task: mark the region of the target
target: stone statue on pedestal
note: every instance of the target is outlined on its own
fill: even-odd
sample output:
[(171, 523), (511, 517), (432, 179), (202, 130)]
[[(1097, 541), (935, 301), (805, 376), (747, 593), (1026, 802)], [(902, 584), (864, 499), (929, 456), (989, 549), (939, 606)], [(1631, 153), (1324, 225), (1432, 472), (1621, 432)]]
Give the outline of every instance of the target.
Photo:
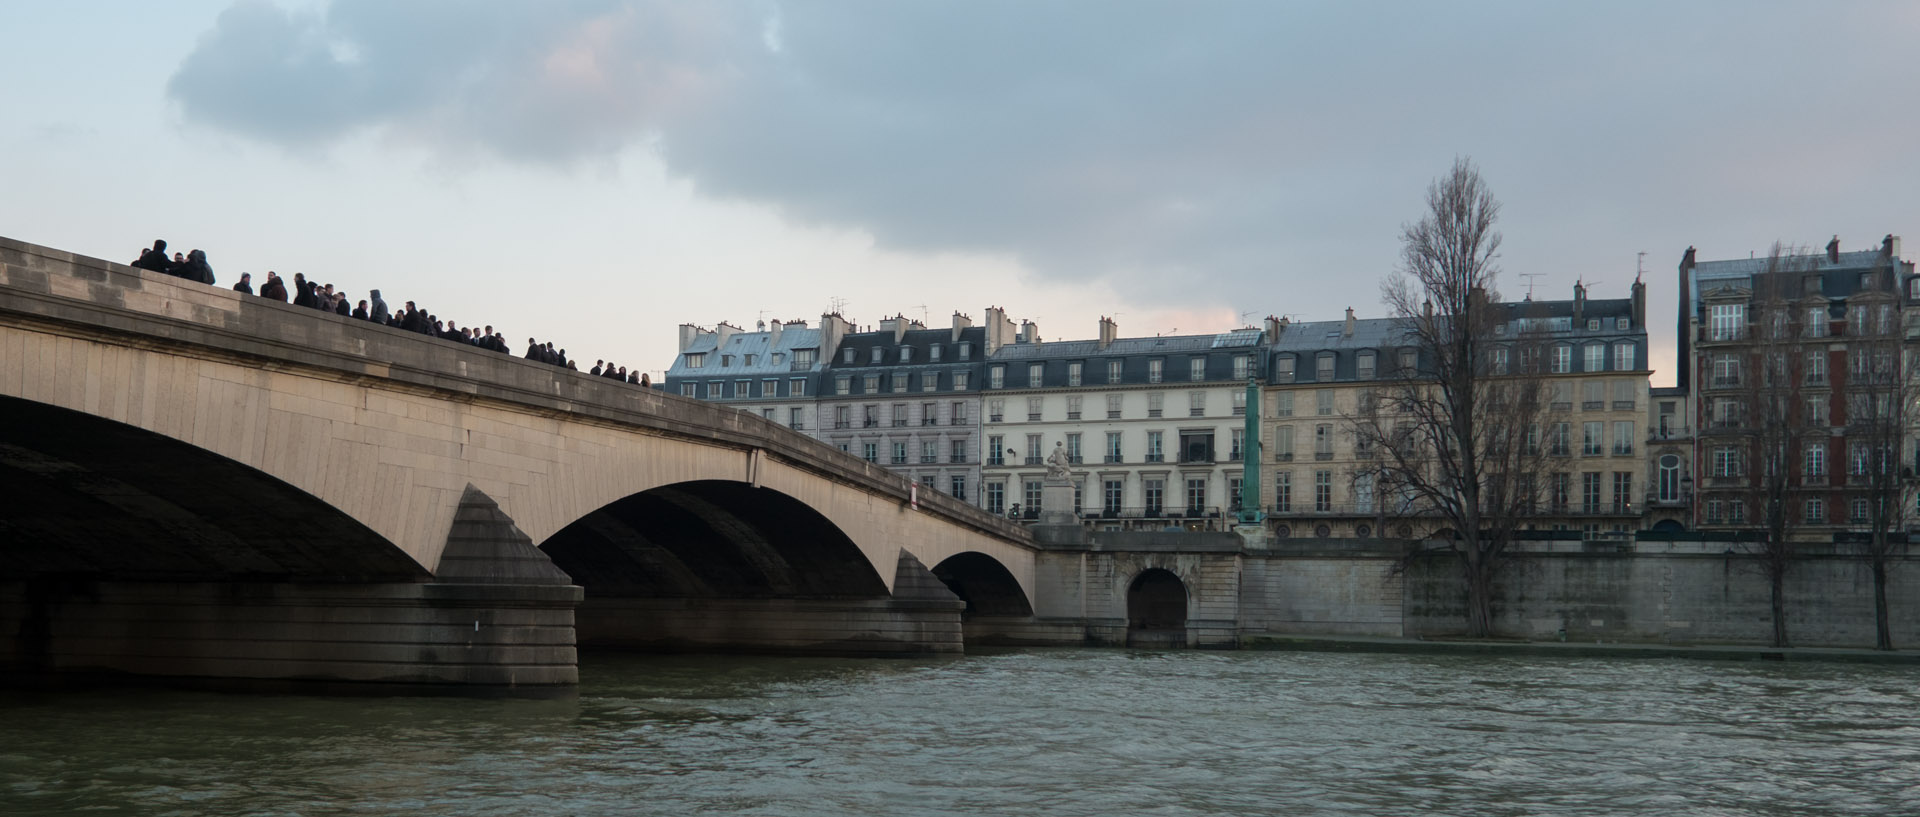
[(1048, 468), (1046, 478), (1047, 483), (1061, 484), (1069, 482), (1071, 478), (1069, 469), (1070, 459), (1061, 442), (1056, 442), (1056, 446), (1046, 461)]

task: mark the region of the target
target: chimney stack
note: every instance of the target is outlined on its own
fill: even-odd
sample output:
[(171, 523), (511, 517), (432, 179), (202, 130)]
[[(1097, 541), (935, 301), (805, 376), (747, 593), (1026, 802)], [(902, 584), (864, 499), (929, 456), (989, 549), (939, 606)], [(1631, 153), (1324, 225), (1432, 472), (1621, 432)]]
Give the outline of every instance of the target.
[(1587, 290), (1581, 282), (1577, 281), (1574, 287), (1573, 306), (1573, 322), (1576, 329), (1584, 328), (1585, 324), (1584, 310), (1587, 296)]
[(985, 314), (986, 344), (985, 353), (990, 356), (1003, 346), (1014, 342), (1015, 327), (1011, 321), (1005, 317), (1005, 309), (998, 307), (988, 307)]
[(783, 324), (780, 320), (774, 319), (768, 325), (768, 347), (770, 351), (779, 348), (779, 343), (783, 328)]
[(1117, 323), (1109, 317), (1103, 316), (1099, 319), (1097, 348), (1104, 351), (1113, 343), (1117, 336)]
[(1021, 323), (1018, 338), (1018, 342), (1036, 344), (1040, 341), (1036, 324), (1030, 320), (1023, 320)]
[(723, 346), (729, 338), (740, 331), (739, 328), (723, 321), (715, 328), (716, 340), (716, 348)]
[(1840, 245), (1837, 233), (1826, 246), (1829, 263), (1835, 264), (1839, 263)]
[(1346, 310), (1345, 320), (1343, 330), (1343, 337), (1353, 337), (1355, 326), (1356, 321), (1353, 308), (1349, 306)]
[(845, 335), (852, 331), (852, 325), (837, 313), (822, 313), (820, 326), (821, 336), (819, 352), (822, 362), (830, 362), (838, 351), (838, 347)]
[(951, 342), (958, 342), (964, 329), (973, 326), (970, 318), (956, 310), (953, 314), (952, 323)]
[(693, 324), (682, 323), (679, 327), (678, 337), (679, 351), (685, 352), (701, 337), (712, 332)]
[(1889, 260), (1896, 259), (1900, 256), (1900, 236), (1889, 234), (1883, 239), (1882, 248), (1882, 255)]

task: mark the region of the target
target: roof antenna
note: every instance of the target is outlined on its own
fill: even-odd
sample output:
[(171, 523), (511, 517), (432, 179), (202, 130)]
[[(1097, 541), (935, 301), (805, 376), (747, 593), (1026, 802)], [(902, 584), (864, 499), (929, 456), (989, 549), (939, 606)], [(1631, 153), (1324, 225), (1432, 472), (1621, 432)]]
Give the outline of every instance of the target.
[(1644, 274), (1644, 260), (1647, 255), (1647, 251), (1641, 251), (1637, 253), (1636, 272), (1636, 282), (1640, 281)]
[(1525, 300), (1529, 302), (1533, 300), (1534, 279), (1545, 275), (1541, 273), (1520, 273), (1519, 276), (1527, 280), (1527, 294)]
[(916, 306), (923, 312), (921, 324), (926, 325), (929, 319), (928, 305), (924, 304)]
[(837, 296), (830, 296), (829, 301), (829, 311), (831, 314), (840, 315), (844, 318), (843, 309), (848, 302), (845, 298)]

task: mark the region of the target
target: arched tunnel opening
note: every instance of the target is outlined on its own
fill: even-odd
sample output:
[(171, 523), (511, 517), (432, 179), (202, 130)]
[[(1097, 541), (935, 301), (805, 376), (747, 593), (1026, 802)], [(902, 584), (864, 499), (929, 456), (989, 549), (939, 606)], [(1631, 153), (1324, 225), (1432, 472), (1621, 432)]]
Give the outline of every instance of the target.
[(960, 638), (957, 603), (896, 598), (862, 549), (819, 511), (784, 493), (739, 482), (708, 480), (661, 486), (609, 503), (561, 529), (539, 545), (553, 562), (586, 591), (576, 619), (581, 646), (661, 651), (844, 654), (889, 654), (958, 651)]
[(1126, 604), (1128, 621), (1127, 643), (1131, 646), (1166, 647), (1186, 645), (1189, 594), (1184, 582), (1173, 572), (1159, 568), (1150, 568), (1140, 572), (1129, 585)]

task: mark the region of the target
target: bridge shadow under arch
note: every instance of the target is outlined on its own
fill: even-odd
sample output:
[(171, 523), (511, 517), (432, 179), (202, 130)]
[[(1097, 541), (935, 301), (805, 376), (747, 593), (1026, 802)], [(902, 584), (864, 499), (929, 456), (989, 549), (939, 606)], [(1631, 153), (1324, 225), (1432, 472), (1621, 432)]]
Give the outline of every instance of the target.
[(573, 522), (538, 545), (592, 597), (727, 599), (799, 598), (812, 599), (878, 598), (888, 596), (887, 586), (860, 548), (828, 519), (796, 498), (740, 482), (709, 480), (665, 485), (617, 500)]
[(1128, 623), (1127, 642), (1128, 646), (1159, 647), (1186, 646), (1189, 642), (1187, 631), (1189, 592), (1184, 582), (1173, 572), (1160, 568), (1149, 568), (1138, 573), (1129, 585), (1126, 601)]
[(1013, 574), (997, 560), (983, 553), (969, 551), (949, 557), (931, 569), (933, 574), (967, 605), (962, 618), (969, 619), (979, 616), (1000, 616), (1023, 617), (1034, 615), (1032, 606)]
[(342, 582), (419, 581), (429, 572), (393, 543), (327, 502), (269, 474), (193, 444), (105, 418), (20, 398), (0, 397), (0, 581), (43, 577), (143, 581), (277, 581)]

